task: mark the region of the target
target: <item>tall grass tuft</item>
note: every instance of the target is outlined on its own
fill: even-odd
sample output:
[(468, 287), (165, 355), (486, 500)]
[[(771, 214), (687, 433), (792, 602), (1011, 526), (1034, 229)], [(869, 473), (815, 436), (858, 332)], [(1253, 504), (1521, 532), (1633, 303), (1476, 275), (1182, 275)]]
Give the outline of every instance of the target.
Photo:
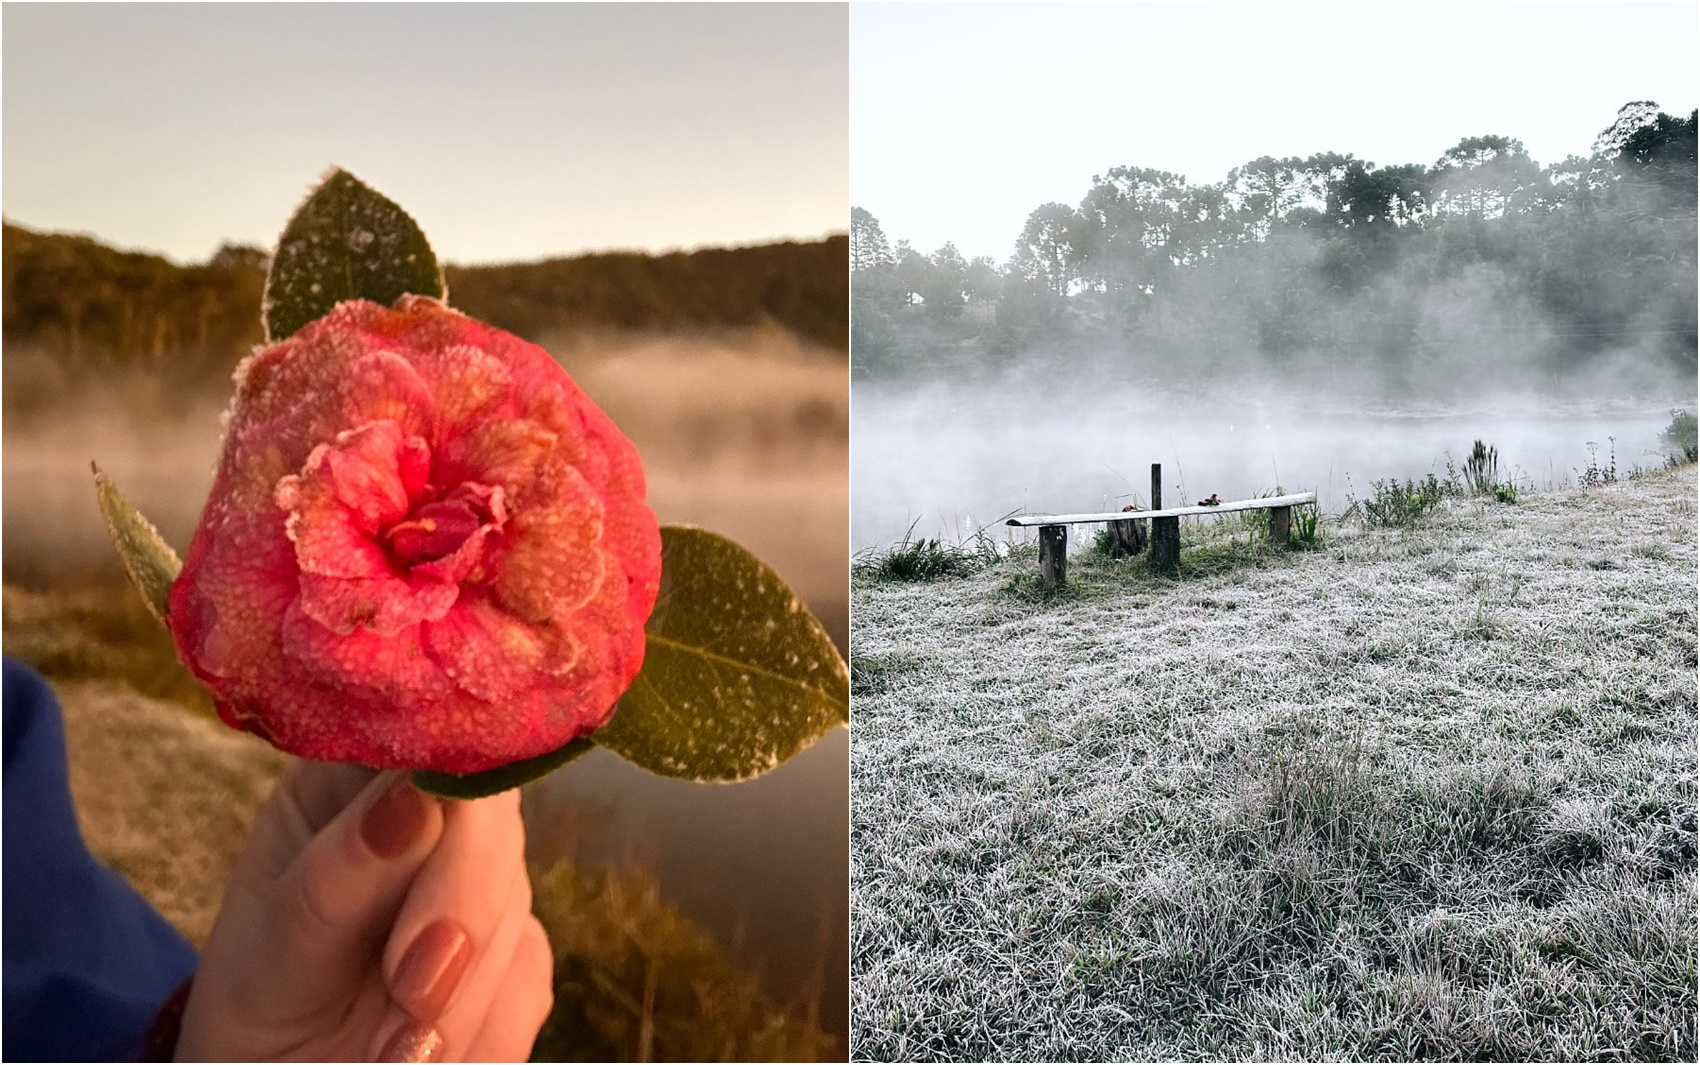
[(1320, 517), (1320, 507), (1315, 503), (1303, 505), (1293, 508), (1289, 533), (1289, 546), (1301, 549), (1316, 549), (1322, 546)]
[(963, 543), (949, 544), (938, 538), (912, 538), (913, 523), (900, 543), (885, 551), (872, 553), (857, 561), (855, 569), (860, 575), (877, 581), (916, 582), (966, 576), (982, 568), (998, 557), (997, 544), (981, 529)]
[(1463, 473), (1464, 482), (1472, 495), (1489, 495), (1500, 484), (1499, 477), (1497, 448), (1477, 439), (1464, 466)]

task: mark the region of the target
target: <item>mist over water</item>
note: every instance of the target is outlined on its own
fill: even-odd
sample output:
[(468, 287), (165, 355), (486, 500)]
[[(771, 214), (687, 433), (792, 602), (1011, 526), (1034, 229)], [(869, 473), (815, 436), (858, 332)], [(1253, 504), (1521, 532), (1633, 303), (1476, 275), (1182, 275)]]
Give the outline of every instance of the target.
[(1501, 475), (1528, 489), (1575, 481), (1590, 462), (1589, 441), (1600, 468), (1608, 465), (1614, 447), (1619, 477), (1635, 466), (1662, 466), (1659, 436), (1674, 406), (1692, 404), (1675, 391), (1667, 402), (1641, 397), (1560, 400), (1516, 392), (1445, 406), (1258, 386), (1217, 385), (1188, 389), (1053, 371), (1009, 373), (973, 382), (857, 381), (852, 410), (852, 548), (859, 551), (900, 541), (913, 524), (914, 535), (960, 540), (987, 525), (994, 538), (1032, 534), (1002, 526), (1002, 519), (1016, 510), (1037, 513), (1116, 511), (1129, 502), (1149, 505), (1151, 462), (1163, 464), (1163, 504), (1188, 505), (1214, 492), (1227, 501), (1273, 490), (1317, 491), (1323, 512), (1337, 515), (1379, 479), (1445, 475), (1448, 455), (1461, 466), (1476, 438), (1498, 448)]

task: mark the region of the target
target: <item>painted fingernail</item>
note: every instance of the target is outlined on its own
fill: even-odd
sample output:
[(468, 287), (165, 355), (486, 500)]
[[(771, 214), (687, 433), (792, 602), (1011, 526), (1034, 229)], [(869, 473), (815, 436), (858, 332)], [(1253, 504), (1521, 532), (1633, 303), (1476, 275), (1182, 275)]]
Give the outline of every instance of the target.
[(391, 989), (393, 1000), (422, 1022), (433, 1022), (440, 1016), (472, 960), (473, 950), (469, 936), (461, 925), (453, 920), (441, 919), (429, 925), (420, 932), (397, 966)]
[(394, 858), (408, 849), (424, 830), (427, 817), (426, 798), (413, 787), (405, 776), (396, 780), (365, 814), (361, 823), (361, 834), (368, 848), (380, 858)]
[(440, 1032), (432, 1026), (414, 1021), (403, 1027), (386, 1043), (377, 1060), (383, 1062), (430, 1062), (440, 1060), (445, 1042)]

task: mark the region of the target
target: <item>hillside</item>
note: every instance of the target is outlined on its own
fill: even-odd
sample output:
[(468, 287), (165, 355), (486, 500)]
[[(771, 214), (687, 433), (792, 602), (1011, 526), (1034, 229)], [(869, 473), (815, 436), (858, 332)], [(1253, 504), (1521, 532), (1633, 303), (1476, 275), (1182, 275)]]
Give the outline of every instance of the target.
[[(164, 372), (179, 384), (214, 380), (223, 388), (234, 365), (260, 339), (259, 310), (267, 257), (258, 247), (225, 246), (206, 262), (182, 266), (158, 255), (118, 250), (88, 236), (42, 232), (6, 223), (0, 238), (3, 278), (3, 337), (8, 353), (44, 354), (60, 366), (77, 372), (122, 367)], [(777, 326), (814, 345), (841, 353), (847, 350), (847, 237), (834, 236), (819, 240), (652, 255), (612, 252), (514, 264), (444, 267), (451, 302), (456, 308), (534, 341), (567, 330), (629, 330), (676, 333)]]

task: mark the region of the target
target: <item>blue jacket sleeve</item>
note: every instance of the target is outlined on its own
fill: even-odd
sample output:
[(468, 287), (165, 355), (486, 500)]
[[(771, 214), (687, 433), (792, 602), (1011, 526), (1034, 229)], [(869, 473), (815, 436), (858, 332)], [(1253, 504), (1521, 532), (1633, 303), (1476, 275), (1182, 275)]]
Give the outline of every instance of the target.
[(0, 908), (3, 912), (3, 1056), (8, 1060), (67, 1061), (136, 1061), (157, 1008), (197, 966), (196, 951), (120, 876), (94, 859), (81, 837), (69, 795), (63, 724), (56, 699), (45, 680), (9, 656), (3, 663), (3, 848), (0, 852)]

